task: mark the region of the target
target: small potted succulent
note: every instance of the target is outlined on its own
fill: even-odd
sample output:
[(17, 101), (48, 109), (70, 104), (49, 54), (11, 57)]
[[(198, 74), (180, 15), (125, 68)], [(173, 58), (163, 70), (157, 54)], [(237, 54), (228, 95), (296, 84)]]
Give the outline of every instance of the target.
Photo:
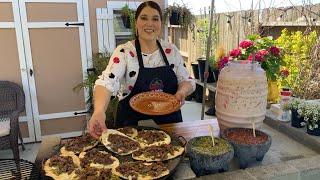
[(232, 145), (222, 138), (216, 138), (212, 136), (202, 136), (193, 138), (188, 142), (186, 147), (186, 151), (189, 157), (191, 167), (197, 176), (201, 176), (218, 172), (228, 171), (229, 167), (229, 163), (232, 159), (234, 155), (234, 151)]
[(291, 110), (291, 124), (293, 127), (300, 128), (304, 127), (306, 123), (304, 120), (304, 118), (302, 116), (303, 107), (305, 106), (303, 100), (297, 98), (293, 98), (288, 101), (288, 102), (284, 104), (283, 109), (284, 110)]
[(319, 136), (320, 136), (320, 103), (316, 102), (307, 102), (305, 103), (301, 113), (307, 123), (307, 133), (312, 135)]
[(247, 167), (253, 158), (258, 161), (262, 161), (264, 157), (264, 156), (269, 149), (271, 145), (272, 140), (271, 137), (267, 134), (259, 130), (256, 130), (253, 125), (253, 129), (247, 128), (231, 128), (227, 129), (223, 132), (222, 137), (228, 140), (232, 145), (234, 149), (235, 153), (235, 157), (237, 157), (239, 164), (240, 168), (243, 169), (247, 168)]

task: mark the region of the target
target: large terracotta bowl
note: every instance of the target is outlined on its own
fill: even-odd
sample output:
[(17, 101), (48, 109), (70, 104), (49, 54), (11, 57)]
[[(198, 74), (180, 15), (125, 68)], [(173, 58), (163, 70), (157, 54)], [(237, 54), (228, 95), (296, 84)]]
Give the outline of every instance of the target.
[(150, 92), (145, 92), (137, 94), (131, 98), (129, 102), (131, 107), (136, 111), (142, 113), (142, 114), (153, 115), (165, 115), (179, 110), (180, 108), (180, 102), (176, 99), (174, 95), (162, 92), (148, 91)]

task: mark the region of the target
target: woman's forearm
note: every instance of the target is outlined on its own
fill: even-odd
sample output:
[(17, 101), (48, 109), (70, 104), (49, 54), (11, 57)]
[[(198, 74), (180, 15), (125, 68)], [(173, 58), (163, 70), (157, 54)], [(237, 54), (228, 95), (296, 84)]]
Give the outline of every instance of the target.
[(193, 92), (193, 88), (191, 82), (187, 81), (185, 81), (181, 82), (178, 86), (178, 88), (177, 92), (183, 93), (185, 97), (189, 95)]
[(94, 90), (94, 111), (97, 112), (105, 112), (107, 108), (110, 101), (111, 96), (111, 92), (106, 89), (105, 87), (98, 85), (97, 85)]

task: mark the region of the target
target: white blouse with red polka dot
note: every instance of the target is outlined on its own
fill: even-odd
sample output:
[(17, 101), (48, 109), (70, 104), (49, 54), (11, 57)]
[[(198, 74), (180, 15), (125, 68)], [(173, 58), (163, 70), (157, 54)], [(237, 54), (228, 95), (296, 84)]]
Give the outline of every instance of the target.
[[(116, 48), (111, 57), (109, 63), (107, 67), (102, 73), (96, 81), (94, 85), (100, 85), (106, 87), (114, 96), (118, 96), (120, 100), (124, 98), (129, 95), (135, 83), (138, 76), (139, 70), (139, 65), (136, 53), (135, 47), (130, 41), (120, 45)], [(162, 47), (167, 57), (169, 63), (173, 68), (178, 80), (178, 83), (185, 81), (191, 82), (193, 89), (195, 89), (195, 82), (190, 76), (188, 71), (184, 65), (184, 61), (177, 47), (173, 44), (162, 41), (161, 42)], [(159, 50), (157, 50), (151, 54), (142, 53), (143, 62), (145, 67), (150, 68), (164, 66), (165, 64), (163, 59)]]

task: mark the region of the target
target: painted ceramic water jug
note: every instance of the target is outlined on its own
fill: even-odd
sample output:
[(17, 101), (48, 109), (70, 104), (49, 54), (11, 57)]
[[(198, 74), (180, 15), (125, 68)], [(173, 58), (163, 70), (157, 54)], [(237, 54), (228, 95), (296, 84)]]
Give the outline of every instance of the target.
[(260, 128), (265, 117), (266, 112), (267, 100), (267, 80), (265, 72), (261, 67), (259, 63), (253, 63), (250, 61), (233, 61), (221, 70), (217, 84), (216, 97), (215, 101), (216, 109), (216, 115), (220, 125), (223, 127), (239, 127), (252, 128), (252, 123), (254, 122), (256, 128)]

